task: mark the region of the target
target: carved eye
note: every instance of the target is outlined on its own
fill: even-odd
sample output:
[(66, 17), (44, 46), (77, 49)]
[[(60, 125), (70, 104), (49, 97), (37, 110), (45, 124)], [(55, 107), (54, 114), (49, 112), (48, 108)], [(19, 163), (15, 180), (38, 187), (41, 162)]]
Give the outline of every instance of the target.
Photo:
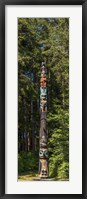
[(45, 151), (45, 156), (48, 157), (48, 151)]
[(39, 154), (39, 156), (43, 156), (43, 151), (40, 151)]

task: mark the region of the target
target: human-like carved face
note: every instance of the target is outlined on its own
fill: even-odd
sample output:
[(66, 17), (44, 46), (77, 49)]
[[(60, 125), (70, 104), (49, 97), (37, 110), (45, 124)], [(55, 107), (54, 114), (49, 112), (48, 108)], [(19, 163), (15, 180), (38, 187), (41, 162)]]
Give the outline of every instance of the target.
[(44, 97), (44, 99), (41, 99), (40, 106), (41, 107), (47, 107), (47, 101)]
[(48, 177), (48, 161), (45, 159), (41, 159), (40, 162), (40, 166), (41, 168), (40, 173), (40, 177), (44, 178)]
[(47, 94), (47, 88), (45, 87), (40, 87), (40, 95), (42, 96), (46, 96)]
[(42, 149), (44, 148), (40, 149), (39, 154), (40, 158), (48, 158), (48, 150), (46, 149)]

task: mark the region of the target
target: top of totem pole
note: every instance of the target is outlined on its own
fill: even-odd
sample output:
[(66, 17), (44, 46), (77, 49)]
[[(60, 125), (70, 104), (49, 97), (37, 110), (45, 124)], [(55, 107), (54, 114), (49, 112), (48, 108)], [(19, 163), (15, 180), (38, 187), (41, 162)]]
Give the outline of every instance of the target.
[(46, 62), (42, 62), (42, 66), (46, 65)]
[(42, 62), (41, 71), (42, 74), (46, 74), (47, 72), (46, 67), (45, 69), (46, 62)]

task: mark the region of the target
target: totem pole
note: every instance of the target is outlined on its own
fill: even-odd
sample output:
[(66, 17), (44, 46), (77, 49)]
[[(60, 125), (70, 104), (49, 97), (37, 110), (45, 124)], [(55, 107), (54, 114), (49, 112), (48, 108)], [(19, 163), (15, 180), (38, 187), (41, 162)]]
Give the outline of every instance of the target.
[(42, 62), (41, 72), (40, 85), (40, 140), (39, 138), (40, 142), (39, 145), (40, 143), (39, 158), (39, 168), (40, 178), (47, 178), (48, 176), (48, 156), (47, 141), (47, 135), (46, 122), (47, 106), (47, 86), (46, 71), (45, 64), (46, 63)]

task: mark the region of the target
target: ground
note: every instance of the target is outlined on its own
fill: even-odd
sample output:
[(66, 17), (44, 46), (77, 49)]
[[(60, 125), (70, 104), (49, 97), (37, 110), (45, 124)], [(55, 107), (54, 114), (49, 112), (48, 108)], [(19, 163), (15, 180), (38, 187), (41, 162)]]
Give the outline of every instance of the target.
[(19, 181), (33, 181), (33, 180), (38, 178), (39, 177), (38, 174), (33, 174), (33, 176), (31, 172), (31, 174), (25, 173), (23, 173), (19, 175), (18, 178)]
[[(18, 176), (18, 181), (40, 181), (41, 179), (39, 178), (39, 174), (34, 173), (36, 174), (34, 174), (30, 173), (32, 174), (27, 173), (23, 173)], [(67, 181), (70, 179), (65, 180), (65, 179), (60, 180), (62, 179), (52, 178), (49, 177), (48, 179), (44, 179), (41, 180), (49, 181), (59, 181), (57, 180), (62, 181)]]

